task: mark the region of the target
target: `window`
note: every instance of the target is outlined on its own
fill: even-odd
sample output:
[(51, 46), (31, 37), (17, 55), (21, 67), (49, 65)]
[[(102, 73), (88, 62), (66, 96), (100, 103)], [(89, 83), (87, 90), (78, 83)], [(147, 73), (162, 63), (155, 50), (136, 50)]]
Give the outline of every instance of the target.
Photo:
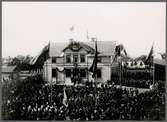
[(101, 57), (98, 57), (98, 61), (100, 64), (102, 60)]
[(52, 63), (56, 63), (56, 58), (54, 56), (52, 59)]
[(140, 62), (140, 66), (143, 66), (143, 64), (144, 63)]
[(134, 65), (137, 65), (137, 62), (135, 60)]
[(80, 62), (83, 62), (81, 63), (85, 62), (85, 55), (80, 55)]
[(101, 69), (97, 69), (97, 78), (101, 78)]
[(57, 77), (57, 73), (56, 69), (52, 69), (52, 77)]
[(135, 63), (131, 62), (131, 66), (135, 65), (133, 64)]
[(65, 69), (66, 78), (67, 77), (71, 77), (71, 69)]
[(78, 61), (78, 55), (74, 55), (74, 63), (77, 63)]
[(85, 78), (86, 76), (86, 69), (80, 69), (80, 77), (81, 77)]
[(71, 55), (67, 55), (66, 57), (66, 61), (67, 63), (71, 63)]

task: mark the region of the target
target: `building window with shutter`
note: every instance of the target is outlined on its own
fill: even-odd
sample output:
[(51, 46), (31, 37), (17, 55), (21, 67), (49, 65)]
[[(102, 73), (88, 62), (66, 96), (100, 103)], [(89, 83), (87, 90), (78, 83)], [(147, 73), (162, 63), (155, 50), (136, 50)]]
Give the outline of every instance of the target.
[(71, 55), (67, 55), (66, 58), (66, 63), (71, 63)]
[(71, 77), (71, 69), (65, 69), (66, 78), (67, 77)]
[(101, 78), (101, 69), (97, 69), (97, 78)]
[(85, 55), (80, 55), (80, 62), (83, 63), (85, 62)]
[(56, 63), (56, 58), (54, 56), (52, 59), (52, 63)]
[(52, 69), (52, 76), (53, 78), (57, 77), (57, 70), (56, 69)]
[(85, 78), (86, 76), (86, 69), (80, 69), (80, 77)]

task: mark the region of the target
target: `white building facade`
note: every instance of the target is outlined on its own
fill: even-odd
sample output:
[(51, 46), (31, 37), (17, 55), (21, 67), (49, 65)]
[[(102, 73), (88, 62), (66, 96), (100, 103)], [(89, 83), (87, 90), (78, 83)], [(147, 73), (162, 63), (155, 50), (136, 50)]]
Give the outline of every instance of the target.
[[(59, 43), (50, 43), (49, 48), (49, 57), (45, 62), (43, 66), (43, 74), (44, 80), (51, 83), (62, 84), (73, 84), (72, 79), (75, 75), (75, 77), (79, 77), (81, 80), (81, 82), (89, 81), (93, 80), (91, 71), (89, 73), (89, 69), (93, 62), (94, 57), (95, 53), (95, 43), (93, 42), (79, 42), (73, 41), (69, 43), (70, 44), (61, 42)], [(112, 41), (97, 41), (98, 56), (97, 73), (97, 81), (100, 82), (106, 82), (107, 80), (111, 80), (111, 64), (113, 60), (115, 50), (116, 42)]]

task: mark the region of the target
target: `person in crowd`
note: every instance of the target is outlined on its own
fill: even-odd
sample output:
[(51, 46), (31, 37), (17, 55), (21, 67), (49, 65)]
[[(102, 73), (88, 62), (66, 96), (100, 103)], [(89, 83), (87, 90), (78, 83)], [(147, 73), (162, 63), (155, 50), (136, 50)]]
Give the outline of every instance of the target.
[[(4, 119), (13, 120), (79, 120), (83, 121), (88, 120), (165, 120), (165, 111), (163, 107), (165, 108), (165, 92), (161, 90), (153, 90), (140, 93), (137, 88), (135, 89), (117, 88), (113, 85), (103, 84), (98, 88), (94, 85), (89, 85), (88, 81), (86, 86), (72, 86), (50, 85), (36, 84), (28, 82), (17, 89), (16, 87), (14, 91), (9, 93), (6, 97), (8, 98), (3, 100), (3, 109), (6, 114)], [(66, 87), (65, 91), (67, 95), (67, 106), (63, 104), (64, 95), (63, 88)], [(4, 86), (3, 92), (8, 92), (5, 91), (7, 86)], [(159, 114), (164, 112), (164, 114)]]

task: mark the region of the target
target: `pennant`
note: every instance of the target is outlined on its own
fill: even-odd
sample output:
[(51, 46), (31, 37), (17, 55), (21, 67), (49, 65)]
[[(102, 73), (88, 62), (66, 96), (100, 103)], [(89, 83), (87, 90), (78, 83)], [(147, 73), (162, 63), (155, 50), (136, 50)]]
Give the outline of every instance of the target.
[(147, 57), (145, 63), (147, 65), (151, 65), (149, 66), (153, 65), (153, 55), (154, 51), (153, 48), (153, 44), (152, 46), (148, 56)]

